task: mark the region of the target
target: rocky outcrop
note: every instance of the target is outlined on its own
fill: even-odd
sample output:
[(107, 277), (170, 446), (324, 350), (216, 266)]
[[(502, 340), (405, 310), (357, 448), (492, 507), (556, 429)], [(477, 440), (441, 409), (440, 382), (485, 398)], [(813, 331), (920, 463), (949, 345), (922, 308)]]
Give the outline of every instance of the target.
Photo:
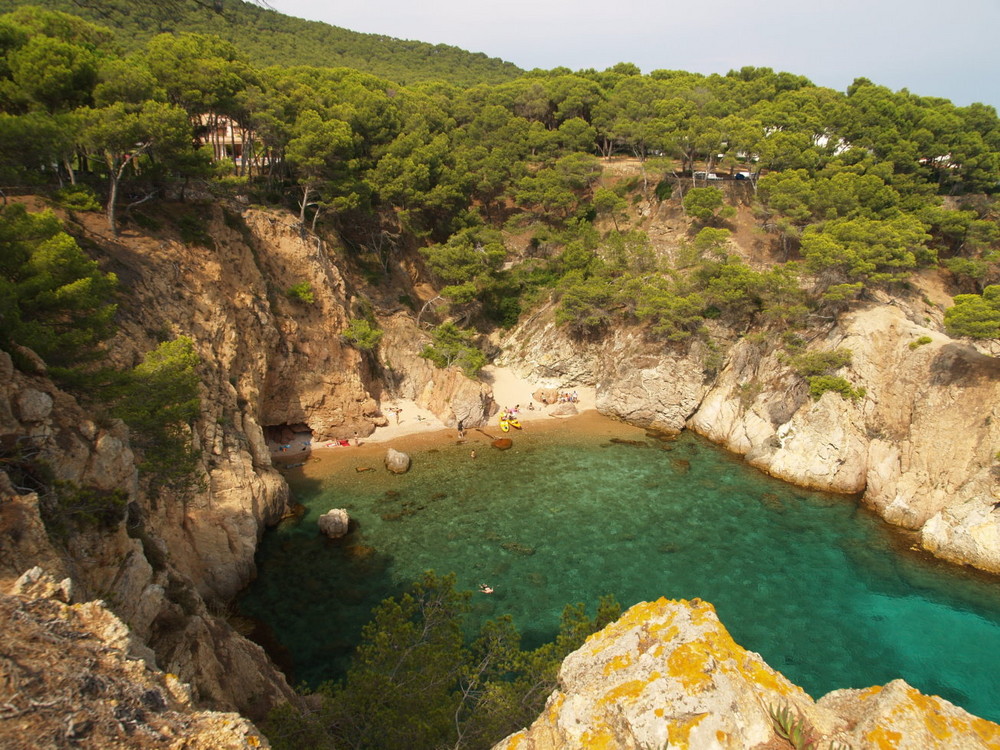
[(469, 378), (457, 367), (438, 368), (427, 359), (419, 356), (424, 346), (430, 342), (430, 337), (415, 325), (410, 315), (400, 313), (388, 317), (382, 321), (384, 336), (381, 347), (386, 359), (382, 366), (386, 386), (394, 395), (411, 400), (434, 413), (445, 425), (454, 426), (461, 422), (467, 428), (485, 424), (496, 409), (489, 385)]
[(821, 747), (947, 749), (960, 747), (971, 750), (997, 747), (1000, 742), (1000, 726), (974, 716), (938, 697), (923, 695), (899, 679), (884, 687), (833, 692), (816, 702), (757, 656), (737, 645), (719, 621), (711, 604), (700, 601), (660, 601), (635, 605), (618, 620), (592, 636), (564, 660), (558, 676), (558, 687), (533, 725), (496, 744), (495, 750), (551, 750), (574, 747), (633, 748), (784, 748), (777, 732), (779, 714), (798, 725), (804, 736)]
[(738, 338), (718, 327), (712, 329), (713, 349), (696, 341), (684, 349), (655, 343), (633, 328), (617, 330), (595, 342), (573, 341), (553, 322), (551, 310), (543, 310), (526, 321), (504, 342), (503, 362), (528, 377), (556, 379), (560, 386), (596, 385), (598, 411), (635, 424), (673, 432), (689, 428), (739, 454), (758, 469), (795, 484), (834, 492), (862, 494), (864, 501), (891, 523), (919, 532), (924, 547), (940, 557), (1000, 573), (1000, 516), (993, 507), (1000, 497), (1000, 470), (995, 469), (1000, 427), (995, 405), (1000, 402), (1000, 361), (940, 332), (940, 310), (924, 296), (904, 299), (883, 296), (866, 307), (843, 315), (808, 341), (806, 351), (851, 350), (852, 362), (837, 373), (866, 394), (853, 402), (832, 391), (812, 400), (805, 379), (795, 373), (779, 337), (763, 332)]
[(42, 747), (74, 747), (100, 749), (116, 747), (227, 750), (270, 747), (268, 742), (249, 721), (236, 714), (199, 710), (195, 705), (191, 688), (173, 675), (158, 671), (152, 663), (152, 655), (133, 635), (126, 626), (99, 601), (68, 605), (69, 579), (59, 584), (36, 568), (17, 582), (11, 594), (0, 593), (1, 652), (5, 655), (0, 671), (0, 702), (3, 706), (3, 719), (0, 723), (0, 746), (14, 750), (27, 750)]

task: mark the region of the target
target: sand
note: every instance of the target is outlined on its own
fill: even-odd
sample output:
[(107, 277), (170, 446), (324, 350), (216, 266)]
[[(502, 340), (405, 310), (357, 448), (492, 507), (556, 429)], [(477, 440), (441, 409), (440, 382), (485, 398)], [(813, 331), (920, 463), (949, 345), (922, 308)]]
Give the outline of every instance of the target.
[[(455, 427), (447, 425), (429, 410), (419, 407), (414, 401), (407, 399), (391, 399), (380, 404), (382, 412), (390, 423), (384, 427), (377, 427), (371, 435), (359, 438), (357, 442), (362, 445), (397, 442), (401, 438), (413, 438), (434, 435), (430, 443), (458, 438)], [(520, 377), (512, 369), (492, 366), (483, 367), (481, 379), (492, 387), (494, 400), (501, 409), (520, 407), (518, 418), (527, 427), (529, 423), (556, 422), (562, 418), (554, 418), (548, 414), (549, 407), (533, 401), (531, 394), (541, 388), (553, 388), (563, 390), (558, 381), (550, 379), (531, 380)], [(282, 464), (295, 463), (326, 451), (355, 450), (353, 436), (348, 447), (341, 446), (335, 441), (312, 442), (308, 433), (298, 433), (285, 450), (276, 442), (270, 442), (272, 457)], [(568, 392), (576, 392), (578, 399), (576, 406), (579, 412), (584, 413), (596, 410), (596, 395), (594, 387), (575, 387)], [(501, 434), (495, 420), (479, 429), (498, 438)], [(474, 440), (482, 435), (473, 427), (467, 430), (467, 439)], [(398, 418), (391, 410), (399, 408)], [(450, 430), (450, 436), (438, 434)], [(530, 403), (536, 408), (528, 409)]]

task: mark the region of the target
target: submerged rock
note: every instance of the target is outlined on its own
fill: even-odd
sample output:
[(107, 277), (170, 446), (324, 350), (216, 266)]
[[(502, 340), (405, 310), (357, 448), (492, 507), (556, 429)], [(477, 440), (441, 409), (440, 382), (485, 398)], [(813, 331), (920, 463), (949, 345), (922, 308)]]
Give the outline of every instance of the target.
[(334, 539), (342, 537), (348, 533), (350, 519), (346, 509), (332, 509), (321, 516), (318, 520), (319, 529), (327, 536)]
[(387, 470), (395, 474), (401, 474), (406, 473), (409, 469), (411, 464), (411, 460), (408, 454), (389, 448), (386, 454), (384, 463)]
[(508, 438), (500, 438), (495, 440), (491, 443), (492, 447), (493, 447), (499, 450), (507, 450), (511, 448), (513, 444), (512, 439)]

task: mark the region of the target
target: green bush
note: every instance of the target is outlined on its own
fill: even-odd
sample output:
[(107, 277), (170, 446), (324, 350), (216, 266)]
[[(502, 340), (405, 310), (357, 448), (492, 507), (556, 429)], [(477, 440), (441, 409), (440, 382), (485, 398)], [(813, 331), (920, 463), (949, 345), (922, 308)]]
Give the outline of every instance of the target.
[(70, 366), (92, 358), (98, 351), (95, 345), (113, 332), (112, 322), (116, 309), (113, 299), (118, 283), (115, 274), (103, 273), (96, 262), (88, 257), (73, 238), (63, 231), (61, 223), (52, 212), (29, 213), (22, 204), (12, 204), (0, 210), (0, 347), (10, 350), (15, 343), (30, 347), (50, 365)]
[(804, 377), (810, 377), (828, 374), (833, 371), (850, 364), (852, 360), (852, 351), (843, 347), (830, 351), (803, 352), (792, 357), (790, 363), (797, 373)]
[(54, 197), (59, 205), (71, 210), (82, 211), (99, 211), (103, 208), (94, 191), (86, 185), (66, 186), (55, 192)]
[(310, 282), (304, 281), (290, 287), (286, 292), (286, 296), (291, 300), (310, 305), (315, 302), (315, 297)]
[(196, 245), (206, 247), (210, 249), (215, 249), (215, 244), (214, 240), (209, 233), (205, 219), (193, 214), (185, 214), (178, 218), (177, 225), (181, 238), (185, 245), (191, 246)]
[(103, 490), (92, 487), (81, 487), (69, 482), (57, 481), (53, 483), (52, 490), (43, 497), (39, 505), (41, 515), (50, 536), (64, 540), (75, 531), (87, 527), (91, 527), (108, 530), (113, 528), (125, 518), (128, 499), (125, 490)]
[(839, 394), (844, 398), (852, 401), (856, 401), (865, 396), (866, 392), (864, 388), (855, 388), (845, 379), (839, 376), (819, 375), (808, 378), (810, 394), (814, 400), (818, 400), (826, 391), (833, 391)]
[(486, 363), (486, 357), (482, 352), (473, 342), (473, 333), (458, 328), (454, 323), (446, 322), (436, 328), (432, 333), (432, 343), (425, 346), (420, 356), (430, 360), (439, 368), (459, 366), (468, 377), (475, 378)]
[(342, 336), (350, 345), (362, 351), (370, 352), (376, 349), (384, 333), (373, 325), (366, 319), (362, 318), (358, 318), (350, 321)]
[(932, 338), (928, 336), (924, 335), (912, 342), (910, 342), (909, 347), (911, 350), (915, 350), (921, 346), (923, 346), (932, 343)]
[(957, 295), (954, 299), (955, 305), (946, 311), (944, 321), (948, 333), (953, 336), (980, 339), (1000, 338), (1000, 285), (990, 285), (985, 288), (982, 295), (968, 294)]
[(153, 492), (165, 487), (178, 491), (191, 490), (196, 484), (198, 453), (192, 448), (190, 425), (200, 414), (200, 381), (195, 368), (201, 363), (190, 338), (183, 336), (169, 342), (162, 343), (154, 350), (147, 353), (142, 363), (121, 376), (117, 386), (112, 414), (126, 422), (133, 431), (132, 443), (141, 453), (140, 470), (149, 480)]

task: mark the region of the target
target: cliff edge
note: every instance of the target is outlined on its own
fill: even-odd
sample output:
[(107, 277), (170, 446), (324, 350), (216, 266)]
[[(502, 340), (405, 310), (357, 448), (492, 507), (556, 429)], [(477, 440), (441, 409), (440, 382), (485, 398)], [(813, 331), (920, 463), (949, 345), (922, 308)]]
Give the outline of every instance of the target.
[[(978, 718), (936, 696), (925, 696), (899, 679), (883, 687), (835, 691), (816, 701), (766, 664), (759, 655), (739, 647), (719, 621), (711, 603), (661, 600), (637, 604), (566, 658), (559, 672), (558, 685), (538, 719), (529, 727), (504, 739), (493, 750), (553, 750), (557, 748), (600, 748), (604, 750), (658, 748), (705, 750), (777, 750), (790, 747), (915, 750), (1000, 748), (1000, 725)], [(782, 738), (781, 733), (797, 730), (803, 741), (796, 746)]]

